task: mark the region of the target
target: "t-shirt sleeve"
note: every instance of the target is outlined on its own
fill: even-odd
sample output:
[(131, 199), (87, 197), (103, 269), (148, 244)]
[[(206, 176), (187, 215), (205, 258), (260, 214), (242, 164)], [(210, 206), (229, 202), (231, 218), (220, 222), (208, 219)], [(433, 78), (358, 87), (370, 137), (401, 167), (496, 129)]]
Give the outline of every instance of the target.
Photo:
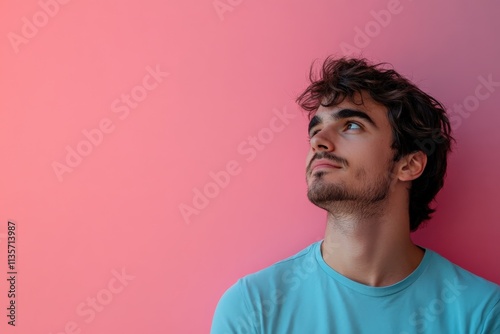
[(481, 333), (484, 334), (489, 334), (500, 333), (500, 300), (497, 301), (497, 302), (489, 313), (486, 319), (485, 325)]
[(225, 292), (220, 299), (215, 310), (212, 322), (210, 334), (257, 334), (255, 327), (255, 323), (252, 318), (252, 313), (256, 313), (250, 311), (242, 289), (241, 279), (225, 291)]

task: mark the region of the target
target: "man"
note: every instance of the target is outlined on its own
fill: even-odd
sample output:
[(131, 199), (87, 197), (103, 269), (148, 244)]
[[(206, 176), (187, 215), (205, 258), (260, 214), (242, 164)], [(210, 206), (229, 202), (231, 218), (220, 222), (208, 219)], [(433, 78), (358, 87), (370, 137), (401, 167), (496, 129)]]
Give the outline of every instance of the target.
[(450, 124), (442, 105), (392, 69), (385, 68), (383, 64), (371, 64), (364, 59), (329, 58), (322, 65), (319, 78), (315, 79), (311, 68), (311, 85), (296, 99), (300, 106), (309, 112), (309, 129), (310, 147), (306, 162), (306, 178), (309, 201), (327, 211), (327, 223), (324, 240), (316, 242), (296, 254), (269, 267), (240, 279), (224, 293), (215, 309), (211, 334), (277, 333), (298, 334), (321, 333), (390, 333), (487, 334), (500, 333), (500, 287), (463, 269), (430, 250), (414, 244), (409, 236), (436, 211), (429, 205), (443, 185), (452, 140)]

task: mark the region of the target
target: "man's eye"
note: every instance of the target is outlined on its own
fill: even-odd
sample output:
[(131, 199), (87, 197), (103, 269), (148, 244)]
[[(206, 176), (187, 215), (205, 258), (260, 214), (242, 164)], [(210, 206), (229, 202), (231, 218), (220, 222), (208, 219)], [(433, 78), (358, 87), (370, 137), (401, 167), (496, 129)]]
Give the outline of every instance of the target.
[(362, 127), (358, 124), (354, 122), (347, 122), (347, 127), (351, 126), (349, 125), (353, 125), (356, 127), (354, 128), (350, 127), (350, 129), (361, 129)]
[(320, 131), (318, 130), (313, 131), (310, 135), (309, 138), (310, 139), (316, 134)]

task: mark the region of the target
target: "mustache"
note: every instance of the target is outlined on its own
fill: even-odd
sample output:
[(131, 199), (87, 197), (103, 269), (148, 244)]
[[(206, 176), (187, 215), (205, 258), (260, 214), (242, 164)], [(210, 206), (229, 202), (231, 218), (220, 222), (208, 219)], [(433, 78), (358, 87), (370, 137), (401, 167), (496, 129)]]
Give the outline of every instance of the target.
[(320, 152), (315, 154), (309, 163), (307, 167), (307, 171), (310, 171), (311, 166), (314, 161), (318, 159), (326, 159), (334, 162), (343, 166), (344, 167), (348, 167), (348, 161), (343, 158), (337, 156), (328, 152)]

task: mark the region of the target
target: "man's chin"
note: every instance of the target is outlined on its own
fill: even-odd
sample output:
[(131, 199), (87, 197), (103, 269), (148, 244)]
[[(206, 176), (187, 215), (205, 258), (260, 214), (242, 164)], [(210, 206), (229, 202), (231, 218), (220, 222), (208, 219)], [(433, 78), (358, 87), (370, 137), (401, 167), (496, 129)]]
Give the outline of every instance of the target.
[(320, 184), (313, 185), (308, 188), (307, 196), (310, 201), (314, 204), (319, 206), (320, 204), (325, 205), (332, 202), (341, 201), (347, 200), (349, 198), (349, 194), (343, 188), (329, 184)]

